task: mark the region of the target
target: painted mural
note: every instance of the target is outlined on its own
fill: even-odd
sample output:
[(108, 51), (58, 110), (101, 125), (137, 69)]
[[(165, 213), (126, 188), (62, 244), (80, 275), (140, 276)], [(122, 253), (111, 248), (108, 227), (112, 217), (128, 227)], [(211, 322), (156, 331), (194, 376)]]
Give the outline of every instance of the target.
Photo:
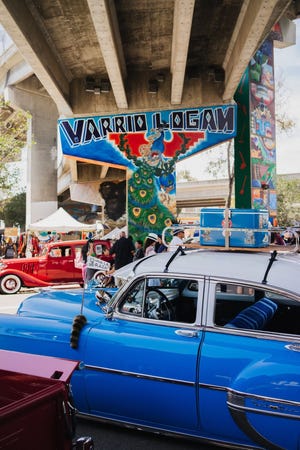
[(276, 150), (275, 127), (275, 100), (273, 53), (273, 40), (267, 39), (256, 53), (252, 59), (249, 66), (250, 100), (250, 134), (252, 189), (252, 206), (256, 209), (268, 209), (271, 217), (276, 215), (276, 187), (275, 183), (276, 169)]
[[(63, 119), (58, 122), (60, 144), (64, 155), (90, 161), (100, 161), (116, 167), (127, 168), (127, 199), (122, 198), (123, 210), (127, 204), (126, 213), (129, 231), (133, 237), (144, 238), (148, 232), (160, 233), (165, 226), (169, 226), (176, 221), (176, 163), (203, 150), (234, 137), (236, 133), (236, 105), (231, 105), (187, 109), (159, 111), (111, 116), (101, 116), (82, 118)], [(109, 191), (105, 200), (107, 205), (111, 199)]]

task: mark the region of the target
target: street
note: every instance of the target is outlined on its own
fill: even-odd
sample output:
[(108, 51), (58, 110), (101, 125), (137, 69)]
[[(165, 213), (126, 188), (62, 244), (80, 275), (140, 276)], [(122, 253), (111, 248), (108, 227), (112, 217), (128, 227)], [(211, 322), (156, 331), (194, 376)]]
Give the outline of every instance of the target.
[[(77, 436), (90, 436), (94, 439), (95, 450), (111, 450), (121, 446), (122, 450), (211, 450), (215, 450), (216, 447), (203, 444), (202, 446), (193, 441), (176, 438), (165, 437), (154, 434), (138, 431), (128, 429), (78, 418), (77, 423)], [(18, 294), (10, 295), (0, 295), (0, 314), (15, 314), (20, 303), (27, 297), (36, 293), (40, 289), (28, 289), (24, 288)]]

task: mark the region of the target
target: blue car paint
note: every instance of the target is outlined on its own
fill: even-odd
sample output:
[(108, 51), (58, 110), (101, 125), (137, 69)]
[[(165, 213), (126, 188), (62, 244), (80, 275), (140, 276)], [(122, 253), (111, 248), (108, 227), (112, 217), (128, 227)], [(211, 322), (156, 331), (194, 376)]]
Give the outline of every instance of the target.
[[(261, 429), (264, 435), (266, 428), (266, 420), (274, 438), (274, 430), (276, 434), (276, 443), (283, 448), (297, 449), (299, 437), (300, 403), (300, 376), (299, 353), (287, 350), (287, 342), (274, 341), (263, 337), (258, 341), (256, 337), (249, 337), (233, 335), (224, 335), (220, 333), (206, 332), (201, 354), (200, 387), (199, 393), (200, 413), (200, 419), (203, 426), (210, 434), (217, 430), (229, 440), (234, 438), (238, 430), (232, 423), (232, 418), (228, 409), (229, 392), (249, 394), (248, 403), (252, 404), (245, 407), (253, 408), (260, 404), (261, 413), (265, 413), (265, 419), (259, 414), (247, 413), (248, 421), (254, 425), (255, 429)], [(267, 416), (276, 412), (290, 415), (292, 409), (295, 416), (293, 423), (289, 420), (289, 425), (288, 429), (286, 421), (278, 421), (278, 416)], [(276, 402), (271, 400), (276, 398), (288, 400), (295, 399), (293, 408), (282, 401)], [(212, 400), (210, 391), (214, 392), (213, 404), (218, 406), (218, 415), (216, 415), (215, 408), (208, 410)], [(268, 401), (259, 400), (258, 396), (271, 399)], [(286, 429), (290, 430), (287, 438)], [(226, 346), (224, 346), (224, 338), (226, 338)], [(217, 359), (218, 364), (214, 364)]]

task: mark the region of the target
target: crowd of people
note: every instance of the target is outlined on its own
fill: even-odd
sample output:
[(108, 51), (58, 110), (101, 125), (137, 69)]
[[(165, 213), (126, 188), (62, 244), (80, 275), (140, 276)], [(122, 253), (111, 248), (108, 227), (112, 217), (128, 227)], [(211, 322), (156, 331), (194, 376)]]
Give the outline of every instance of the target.
[(158, 253), (175, 250), (178, 246), (183, 245), (184, 229), (180, 228), (176, 228), (173, 232), (173, 237), (168, 247), (163, 244), (162, 240), (162, 236), (155, 233), (150, 232), (144, 241), (137, 239), (134, 244), (131, 236), (126, 237), (125, 231), (121, 233), (119, 238), (113, 245), (110, 252), (115, 257), (115, 270), (133, 261)]
[[(162, 243), (162, 236), (155, 233), (150, 232), (145, 239), (145, 241), (138, 239), (134, 242), (131, 236), (126, 237), (126, 233), (122, 231), (118, 239), (115, 241), (110, 249), (104, 248), (100, 257), (98, 258), (110, 263), (110, 268), (103, 273), (106, 275), (107, 279), (102, 282), (106, 287), (113, 278), (113, 272), (132, 262), (151, 255), (168, 251), (173, 251), (179, 246), (184, 244), (184, 229), (180, 228), (176, 228), (173, 232), (173, 237), (168, 247)], [(88, 239), (86, 245), (82, 248), (83, 270), (83, 277), (85, 281), (89, 281), (95, 275), (96, 271), (95, 269), (90, 269), (87, 264), (88, 256), (96, 256), (93, 243), (93, 239)]]
[(45, 239), (39, 239), (35, 233), (31, 231), (27, 231), (22, 233), (14, 239), (11, 237), (4, 238), (2, 235), (0, 246), (0, 257), (5, 259), (20, 258), (24, 258), (35, 257), (41, 255), (46, 244), (50, 242), (60, 240), (61, 236), (58, 234), (53, 235), (50, 231)]

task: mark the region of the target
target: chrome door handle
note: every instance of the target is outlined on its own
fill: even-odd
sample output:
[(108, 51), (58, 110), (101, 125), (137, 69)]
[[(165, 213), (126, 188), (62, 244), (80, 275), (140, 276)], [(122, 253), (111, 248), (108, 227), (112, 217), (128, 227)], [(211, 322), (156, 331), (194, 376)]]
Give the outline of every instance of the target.
[(191, 337), (198, 337), (198, 332), (193, 330), (179, 329), (175, 331), (176, 334), (180, 336)]

